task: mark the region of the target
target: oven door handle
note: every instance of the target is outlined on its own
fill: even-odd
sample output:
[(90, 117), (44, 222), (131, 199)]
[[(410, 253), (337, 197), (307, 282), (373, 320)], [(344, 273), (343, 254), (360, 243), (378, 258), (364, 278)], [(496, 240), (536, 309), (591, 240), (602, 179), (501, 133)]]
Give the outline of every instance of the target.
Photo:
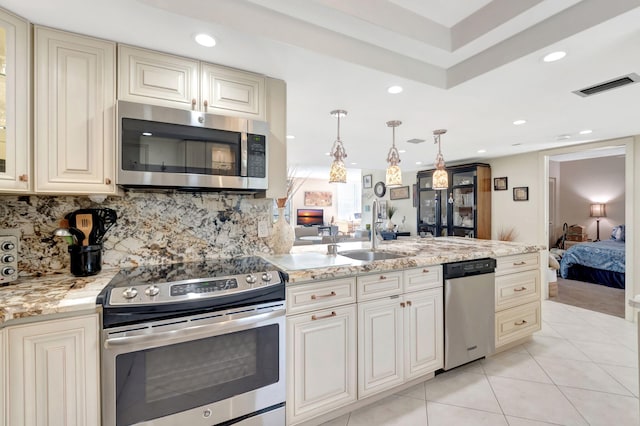
[(188, 341), (203, 337), (212, 337), (251, 328), (254, 324), (286, 315), (284, 309), (281, 309), (258, 314), (250, 313), (243, 317), (236, 318), (211, 324), (196, 325), (189, 327), (159, 332), (152, 332), (148, 334), (108, 338), (104, 342), (104, 348), (115, 347), (121, 347), (127, 345), (150, 344), (151, 347), (155, 342), (164, 345), (169, 341), (173, 343), (178, 343), (175, 341)]

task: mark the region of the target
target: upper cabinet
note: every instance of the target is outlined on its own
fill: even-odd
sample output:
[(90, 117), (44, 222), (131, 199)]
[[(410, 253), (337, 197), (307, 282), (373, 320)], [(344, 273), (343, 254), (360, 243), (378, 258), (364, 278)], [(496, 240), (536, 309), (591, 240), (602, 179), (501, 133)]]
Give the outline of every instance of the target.
[(35, 137), (36, 192), (78, 194), (112, 194), (116, 192), (115, 181), (115, 43), (36, 26), (34, 31)]
[(265, 78), (260, 75), (171, 55), (128, 46), (120, 45), (118, 53), (119, 74), (118, 99), (183, 109), (188, 109), (217, 114), (244, 117), (265, 121), (266, 117)]
[(491, 171), (489, 165), (483, 164), (471, 164), (466, 165), (447, 167), (449, 186), (446, 190), (435, 190), (432, 186), (432, 180), (433, 170), (418, 172), (417, 178), (419, 191), (418, 220), (418, 232), (428, 232), (435, 236), (460, 236), (483, 239), (491, 239)]
[(29, 137), (30, 77), (29, 51), (30, 41), (29, 22), (0, 9), (0, 191), (7, 192), (28, 192), (30, 188), (31, 177), (29, 171), (30, 146)]

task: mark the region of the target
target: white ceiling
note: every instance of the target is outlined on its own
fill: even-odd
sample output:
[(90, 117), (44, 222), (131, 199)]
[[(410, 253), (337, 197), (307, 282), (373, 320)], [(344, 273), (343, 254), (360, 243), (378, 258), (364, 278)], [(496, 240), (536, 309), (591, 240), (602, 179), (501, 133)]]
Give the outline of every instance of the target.
[[(37, 23), (262, 73), (286, 81), (288, 94), (287, 132), (296, 138), (288, 141), (288, 162), (302, 171), (307, 167), (328, 167), (331, 159), (326, 156), (336, 136), (336, 121), (328, 112), (339, 107), (349, 112), (342, 121), (341, 134), (348, 154), (347, 167), (383, 170), (392, 135), (385, 121), (400, 120), (404, 123), (396, 129), (396, 145), (404, 151), (401, 165), (405, 171), (431, 168), (437, 148), (432, 141), (432, 129), (449, 129), (442, 139), (443, 154), (447, 163), (477, 160), (625, 136), (640, 134), (638, 111), (640, 83), (585, 98), (574, 95), (573, 91), (640, 70), (640, 0), (201, 0), (0, 0), (0, 6)], [(208, 49), (193, 44), (192, 35), (205, 30), (217, 38), (218, 46)], [(557, 49), (567, 51), (567, 57), (559, 62), (543, 63), (542, 56)], [(403, 85), (403, 93), (392, 96), (385, 91), (391, 85)], [(427, 142), (416, 145), (405, 142), (415, 137)], [(526, 119), (526, 125), (513, 126), (513, 120)], [(593, 133), (581, 136), (578, 131), (592, 129)], [(558, 135), (569, 135), (570, 139), (558, 140)]]

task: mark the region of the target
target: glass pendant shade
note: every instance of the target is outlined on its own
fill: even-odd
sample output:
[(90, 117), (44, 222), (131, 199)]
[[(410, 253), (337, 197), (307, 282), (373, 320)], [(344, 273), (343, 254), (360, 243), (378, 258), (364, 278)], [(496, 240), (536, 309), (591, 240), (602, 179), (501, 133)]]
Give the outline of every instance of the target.
[(392, 127), (393, 131), (392, 144), (388, 154), (387, 161), (389, 165), (386, 172), (386, 187), (396, 187), (402, 185), (402, 178), (401, 169), (399, 165), (400, 159), (399, 153), (395, 145), (395, 128), (402, 124), (402, 122), (397, 120), (393, 120), (386, 123), (388, 127)]
[(444, 129), (433, 130), (434, 138), (434, 143), (438, 143), (438, 153), (436, 159), (434, 163), (436, 170), (433, 175), (432, 180), (432, 188), (435, 190), (440, 190), (447, 189), (449, 185), (448, 182), (448, 174), (445, 168), (445, 164), (443, 156), (441, 152), (440, 140), (440, 136), (448, 131)]
[(347, 112), (343, 110), (333, 110), (330, 114), (338, 119), (337, 129), (337, 137), (332, 147), (330, 154), (334, 159), (329, 174), (329, 183), (346, 183), (347, 179), (346, 167), (344, 161), (347, 156), (344, 146), (340, 138), (340, 118), (346, 116)]

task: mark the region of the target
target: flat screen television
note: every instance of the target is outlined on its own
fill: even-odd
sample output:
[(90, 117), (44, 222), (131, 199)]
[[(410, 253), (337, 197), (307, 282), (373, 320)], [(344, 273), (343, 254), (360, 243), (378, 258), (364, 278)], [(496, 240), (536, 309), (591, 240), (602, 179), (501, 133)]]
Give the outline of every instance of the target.
[(323, 209), (297, 209), (297, 225), (309, 226), (316, 225), (320, 225), (320, 226), (324, 224), (323, 217)]

